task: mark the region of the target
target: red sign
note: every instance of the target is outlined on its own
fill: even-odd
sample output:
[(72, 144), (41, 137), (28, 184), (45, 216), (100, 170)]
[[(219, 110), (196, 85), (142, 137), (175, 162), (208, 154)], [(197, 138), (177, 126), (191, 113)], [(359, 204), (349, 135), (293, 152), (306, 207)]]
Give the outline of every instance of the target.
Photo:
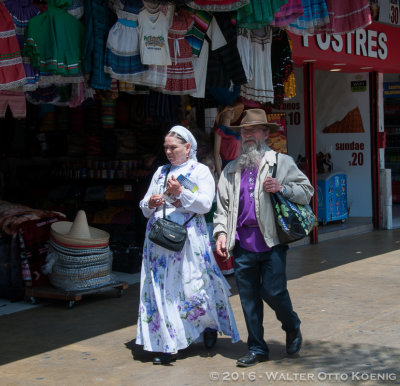
[(380, 23), (373, 23), (365, 29), (359, 29), (351, 33), (339, 35), (335, 34), (330, 35), (326, 34), (311, 35), (301, 36), (289, 33), (290, 38), (293, 43), (293, 52), (292, 54), (295, 65), (302, 65), (307, 62), (315, 62), (315, 68), (324, 70), (339, 69), (345, 72), (353, 72), (374, 71), (390, 73), (398, 73), (400, 66), (400, 28)]

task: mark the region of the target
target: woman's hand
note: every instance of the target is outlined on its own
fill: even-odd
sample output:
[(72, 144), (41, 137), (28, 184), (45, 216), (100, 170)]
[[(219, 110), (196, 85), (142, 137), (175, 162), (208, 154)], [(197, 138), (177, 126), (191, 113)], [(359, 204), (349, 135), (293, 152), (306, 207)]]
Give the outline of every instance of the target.
[(276, 178), (268, 177), (267, 177), (263, 183), (263, 187), (265, 192), (270, 193), (275, 193), (281, 191), (282, 187)]
[(149, 209), (153, 209), (158, 207), (164, 205), (165, 201), (161, 194), (155, 194), (151, 196), (148, 202), (148, 207)]
[(166, 193), (177, 197), (178, 196), (180, 195), (182, 191), (182, 187), (178, 180), (172, 175), (167, 181), (166, 189)]

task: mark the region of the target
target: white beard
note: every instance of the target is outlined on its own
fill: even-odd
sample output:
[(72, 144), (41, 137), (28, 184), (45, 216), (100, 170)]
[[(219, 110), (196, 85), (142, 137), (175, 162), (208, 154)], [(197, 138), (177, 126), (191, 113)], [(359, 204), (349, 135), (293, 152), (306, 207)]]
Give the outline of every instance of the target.
[(241, 153), (239, 156), (238, 165), (238, 170), (245, 170), (254, 167), (258, 167), (260, 163), (262, 158), (267, 150), (268, 150), (268, 146), (263, 142), (258, 142), (254, 144), (253, 143), (249, 145), (244, 143), (242, 144)]

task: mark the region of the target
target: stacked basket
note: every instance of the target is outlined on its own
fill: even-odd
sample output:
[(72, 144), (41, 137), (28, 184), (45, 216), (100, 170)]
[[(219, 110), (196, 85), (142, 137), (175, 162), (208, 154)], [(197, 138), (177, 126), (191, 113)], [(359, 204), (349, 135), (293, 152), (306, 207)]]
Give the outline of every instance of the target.
[(109, 246), (109, 235), (107, 232), (88, 226), (86, 215), (84, 211), (80, 210), (77, 214), (73, 223), (65, 221), (56, 222), (51, 225), (49, 251), (46, 260), (46, 264), (43, 270), (47, 273), (51, 284), (58, 288), (69, 291), (82, 290), (104, 286), (111, 283), (112, 256)]

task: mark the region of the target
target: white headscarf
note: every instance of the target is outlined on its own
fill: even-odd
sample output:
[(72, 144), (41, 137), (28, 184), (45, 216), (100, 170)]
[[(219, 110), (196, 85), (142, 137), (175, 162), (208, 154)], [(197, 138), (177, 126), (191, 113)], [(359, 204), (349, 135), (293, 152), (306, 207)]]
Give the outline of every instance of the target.
[(169, 133), (173, 132), (180, 135), (181, 137), (185, 139), (186, 142), (190, 143), (191, 147), (190, 149), (189, 158), (195, 161), (197, 161), (196, 152), (197, 154), (197, 144), (196, 140), (193, 135), (189, 130), (182, 126), (178, 125), (175, 125), (177, 126), (173, 126), (170, 130)]

